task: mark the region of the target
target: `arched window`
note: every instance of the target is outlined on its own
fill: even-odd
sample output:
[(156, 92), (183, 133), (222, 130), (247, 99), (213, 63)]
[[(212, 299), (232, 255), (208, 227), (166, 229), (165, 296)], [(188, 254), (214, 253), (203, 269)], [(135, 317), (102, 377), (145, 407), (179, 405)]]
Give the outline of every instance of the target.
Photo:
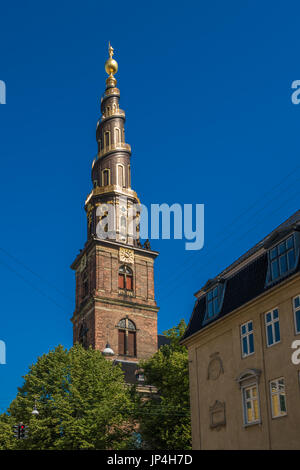
[(118, 144), (119, 143), (121, 139), (120, 138), (121, 133), (120, 129), (116, 127), (115, 130), (115, 144)]
[(128, 166), (128, 186), (130, 189), (131, 185), (131, 168), (129, 164)]
[(110, 173), (109, 169), (105, 169), (103, 170), (102, 171), (102, 186), (106, 186), (110, 184)]
[(110, 146), (110, 131), (106, 131), (104, 137), (105, 137), (104, 142), (104, 148), (109, 148)]
[(122, 265), (119, 269), (119, 287), (120, 289), (124, 289), (132, 291), (133, 289), (133, 273), (131, 269), (127, 266), (126, 265)]
[(85, 322), (83, 322), (80, 327), (79, 331), (78, 340), (79, 344), (80, 344), (85, 348), (89, 347), (88, 346), (87, 337), (88, 330), (87, 326)]
[(124, 169), (123, 165), (118, 165), (118, 185), (121, 187), (125, 186), (124, 185)]
[(136, 357), (136, 327), (134, 323), (126, 317), (121, 320), (117, 325), (118, 331), (118, 349), (119, 355), (127, 355), (132, 357)]
[(86, 271), (86, 269), (82, 274), (82, 299), (83, 299), (88, 296), (89, 292), (89, 288), (88, 275)]

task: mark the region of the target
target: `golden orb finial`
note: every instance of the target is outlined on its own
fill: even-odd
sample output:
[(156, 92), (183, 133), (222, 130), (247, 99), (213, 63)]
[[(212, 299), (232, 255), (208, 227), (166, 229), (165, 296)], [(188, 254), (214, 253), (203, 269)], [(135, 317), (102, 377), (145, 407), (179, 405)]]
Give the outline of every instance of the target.
[(117, 61), (112, 58), (114, 53), (114, 50), (109, 41), (109, 49), (108, 47), (109, 54), (109, 58), (105, 63), (105, 70), (108, 75), (112, 77), (112, 76), (116, 74), (118, 70), (118, 65)]

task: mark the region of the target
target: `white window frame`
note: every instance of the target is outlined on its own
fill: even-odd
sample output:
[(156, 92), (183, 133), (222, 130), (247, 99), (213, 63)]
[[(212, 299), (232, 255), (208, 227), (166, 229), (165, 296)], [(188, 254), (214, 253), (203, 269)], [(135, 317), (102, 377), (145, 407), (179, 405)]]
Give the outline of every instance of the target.
[[(254, 342), (254, 337), (253, 320), (249, 320), (241, 325), (240, 328), (240, 332), (241, 348), (242, 358), (244, 358), (253, 355), (255, 351)], [(244, 354), (243, 345), (243, 339), (245, 338), (247, 339), (247, 343), (248, 351), (250, 350), (250, 346), (249, 337), (251, 334), (253, 337), (253, 352), (245, 353)], [(250, 331), (249, 332), (248, 327), (249, 323), (252, 323), (252, 330)], [(242, 329), (245, 325), (246, 327), (246, 333), (242, 333)]]
[(299, 307), (295, 307), (295, 301), (298, 297), (299, 299), (299, 304), (300, 302), (300, 294), (294, 297), (292, 303), (293, 301), (293, 313), (294, 317), (295, 333), (296, 335), (300, 334), (300, 328), (298, 331), (297, 328), (296, 313), (299, 312), (300, 312), (300, 304)]
[[(270, 380), (269, 384), (270, 388), (270, 398), (271, 406), (272, 418), (275, 419), (282, 417), (287, 415), (287, 406), (286, 397), (285, 382), (284, 377), (279, 377), (281, 378), (278, 378)], [(281, 412), (280, 410), (280, 414), (276, 416), (275, 414), (274, 416), (273, 402), (272, 397), (275, 395), (279, 396), (278, 397), (278, 402), (280, 407), (280, 395), (282, 395), (283, 393), (285, 400), (285, 406), (286, 410), (285, 412)], [(282, 393), (281, 394), (278, 387), (279, 385), (279, 381), (282, 380), (283, 380), (284, 392)], [(276, 392), (272, 392), (272, 383), (276, 383), (277, 384), (277, 388)]]
[[(267, 347), (271, 347), (281, 342), (280, 322), (279, 310), (278, 307), (276, 307), (266, 313), (265, 314), (265, 327), (266, 339), (266, 343)], [(268, 329), (267, 327), (271, 325), (272, 327), (272, 334), (274, 341), (272, 344), (269, 344), (268, 339)], [(277, 342), (275, 339), (275, 329), (274, 325), (277, 321), (279, 324), (279, 332), (280, 338)], [(276, 309), (278, 313), (278, 318), (274, 320), (273, 316)], [(267, 315), (270, 314), (271, 314), (272, 318), (271, 317), (271, 321), (268, 322), (267, 319)]]
[[(241, 387), (242, 395), (243, 418), (244, 422), (244, 426), (246, 427), (258, 424), (262, 423), (261, 422), (261, 417), (260, 402), (259, 389), (257, 381), (252, 383), (248, 384)], [(246, 393), (245, 393), (247, 389), (254, 389), (252, 388), (256, 388), (257, 394), (255, 399), (257, 400), (258, 406), (258, 417), (255, 421), (248, 422), (247, 414), (247, 410), (246, 403), (249, 401), (253, 402), (255, 398), (248, 399), (247, 401), (246, 397)]]

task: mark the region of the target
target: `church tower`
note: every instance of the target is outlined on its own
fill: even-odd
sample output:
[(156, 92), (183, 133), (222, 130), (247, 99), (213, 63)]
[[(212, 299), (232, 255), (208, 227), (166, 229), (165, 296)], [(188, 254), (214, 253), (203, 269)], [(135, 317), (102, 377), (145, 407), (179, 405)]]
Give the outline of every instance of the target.
[[(105, 69), (108, 75), (105, 91), (101, 99), (101, 117), (97, 124), (96, 137), (98, 148), (97, 158), (92, 162), (92, 180), (93, 188), (85, 202), (85, 209), (87, 217), (87, 240), (83, 249), (70, 267), (76, 272), (76, 307), (72, 318), (73, 328), (73, 341), (110, 353), (112, 359), (126, 363), (136, 363), (153, 355), (158, 350), (157, 321), (157, 307), (154, 294), (154, 261), (159, 253), (150, 249), (149, 241), (142, 245), (139, 239), (137, 225), (137, 236), (132, 228), (129, 220), (132, 207), (140, 203), (137, 194), (131, 187), (131, 169), (130, 165), (131, 147), (125, 140), (125, 112), (119, 108), (120, 91), (116, 86), (117, 82), (114, 76), (118, 69), (118, 64), (113, 58), (113, 49), (109, 44), (109, 57), (105, 64)], [(108, 221), (112, 222), (115, 231), (111, 232)], [(109, 219), (111, 212), (114, 220)]]

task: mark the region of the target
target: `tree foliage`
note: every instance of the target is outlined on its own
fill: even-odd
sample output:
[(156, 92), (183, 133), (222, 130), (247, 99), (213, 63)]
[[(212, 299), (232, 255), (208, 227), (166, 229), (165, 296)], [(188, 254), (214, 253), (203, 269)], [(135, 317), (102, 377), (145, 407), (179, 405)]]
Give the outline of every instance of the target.
[(186, 328), (185, 320), (181, 320), (179, 325), (164, 332), (165, 336), (170, 339), (170, 345), (165, 345), (149, 360), (142, 362), (141, 366), (144, 370), (146, 378), (148, 383), (156, 387), (158, 391), (158, 395), (152, 395), (149, 400), (138, 399), (138, 417), (142, 439), (150, 449), (166, 449), (170, 450), (177, 449), (191, 449), (191, 437), (189, 391), (188, 364), (188, 356), (186, 348), (180, 345), (180, 340)]
[[(103, 357), (100, 352), (92, 349), (85, 350), (81, 345), (75, 345), (69, 351), (60, 346), (38, 358), (36, 364), (32, 365), (17, 396), (11, 404), (6, 414), (0, 416), (0, 449), (113, 449), (117, 450), (126, 448), (132, 440), (132, 436), (134, 425), (132, 421), (132, 403), (130, 392), (124, 382), (124, 377), (120, 367), (114, 365)], [(13, 437), (12, 426), (20, 422), (29, 425), (29, 438), (24, 440), (18, 440)], [(37, 403), (38, 416), (32, 416), (35, 399)]]

